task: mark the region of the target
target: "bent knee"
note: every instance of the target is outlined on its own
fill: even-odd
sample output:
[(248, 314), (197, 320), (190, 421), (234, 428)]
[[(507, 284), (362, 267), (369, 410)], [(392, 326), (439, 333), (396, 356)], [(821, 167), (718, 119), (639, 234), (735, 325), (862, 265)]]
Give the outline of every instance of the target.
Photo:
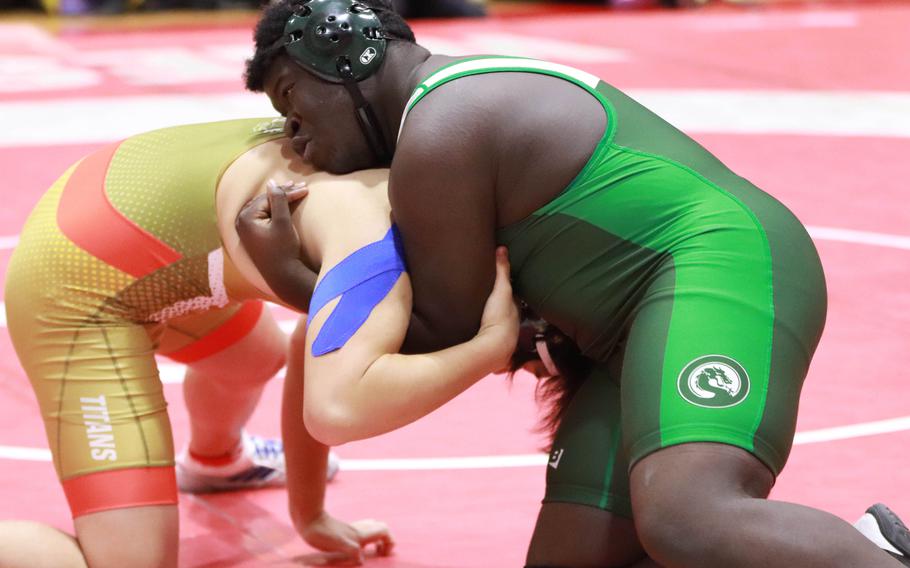
[(671, 559), (676, 563), (685, 566), (691, 565), (686, 561), (704, 558), (716, 544), (713, 538), (714, 532), (706, 529), (714, 523), (702, 515), (698, 510), (686, 511), (673, 510), (668, 507), (655, 506), (636, 509), (636, 523), (639, 538), (645, 550), (650, 557), (664, 561)]
[(190, 363), (189, 367), (194, 371), (210, 377), (217, 377), (220, 384), (230, 383), (239, 386), (258, 386), (265, 383), (281, 370), (287, 364), (288, 348), (288, 339), (282, 332), (265, 329), (257, 330), (236, 344), (197, 362)]
[(307, 318), (305, 315), (300, 317), (297, 324), (291, 334), (289, 340), (289, 348), (294, 351), (304, 352), (306, 344)]
[(189, 368), (191, 372), (196, 373), (196, 377), (205, 378), (225, 388), (248, 388), (261, 387), (273, 377), (285, 366), (287, 358), (285, 350), (276, 348), (267, 348), (257, 352), (250, 352), (245, 360), (234, 357), (217, 360), (213, 358), (202, 364), (191, 364)]
[(639, 538), (649, 556), (659, 561), (670, 559), (682, 566), (698, 566), (700, 561), (709, 558), (736, 540), (739, 512), (743, 503), (766, 496), (774, 477), (757, 459), (738, 448), (713, 444), (688, 444), (665, 449), (648, 456), (633, 467), (631, 477), (632, 507)]

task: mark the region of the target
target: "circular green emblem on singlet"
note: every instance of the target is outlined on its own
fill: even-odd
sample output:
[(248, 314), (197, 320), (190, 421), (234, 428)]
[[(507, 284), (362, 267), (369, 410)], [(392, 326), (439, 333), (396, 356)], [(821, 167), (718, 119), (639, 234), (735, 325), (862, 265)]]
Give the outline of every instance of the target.
[(734, 406), (742, 402), (748, 395), (750, 388), (750, 383), (748, 375), (742, 365), (733, 359), (725, 356), (717, 355), (707, 355), (696, 359), (691, 362), (683, 369), (678, 378), (678, 391), (685, 400), (697, 406), (709, 408), (724, 408)]

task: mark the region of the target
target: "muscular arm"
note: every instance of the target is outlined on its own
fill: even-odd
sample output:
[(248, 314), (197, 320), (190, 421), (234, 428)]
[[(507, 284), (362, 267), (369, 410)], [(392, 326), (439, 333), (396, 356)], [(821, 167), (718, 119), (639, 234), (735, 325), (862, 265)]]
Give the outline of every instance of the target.
[(431, 107), (429, 101), (417, 106), (407, 119), (391, 170), (389, 193), (394, 218), (403, 238), (413, 289), (413, 308), (409, 327), (403, 348), (403, 352), (429, 352), (465, 341), (477, 331), (485, 300), (494, 282), (494, 267), (489, 261), (495, 249), (496, 208), (495, 203), (495, 169), (488, 141), (472, 123), (482, 119), (482, 115), (474, 114), (471, 118), (439, 115), (433, 108), (447, 108), (447, 98), (457, 97), (458, 89), (434, 93), (435, 101)]

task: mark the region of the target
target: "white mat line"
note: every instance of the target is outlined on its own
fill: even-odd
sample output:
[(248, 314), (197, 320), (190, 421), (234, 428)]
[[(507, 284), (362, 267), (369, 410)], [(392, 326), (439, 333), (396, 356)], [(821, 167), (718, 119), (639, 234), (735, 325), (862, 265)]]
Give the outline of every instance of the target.
[(52, 461), (51, 453), (49, 449), (10, 446), (0, 446), (0, 459), (5, 459), (23, 461)]
[(0, 250), (4, 250), (11, 249), (15, 248), (19, 241), (19, 235), (14, 235), (10, 236), (0, 236)]
[(340, 467), (345, 471), (417, 471), (440, 470), (491, 469), (525, 467), (536, 467), (546, 465), (548, 458), (547, 454), (528, 454), (524, 455), (481, 456), (465, 457), (433, 458), (364, 459), (342, 459)]
[(802, 432), (797, 433), (794, 440), (794, 445), (802, 445), (869, 436), (910, 430), (910, 416), (883, 420)]
[[(432, 458), (349, 459), (342, 459), (341, 468), (346, 471), (405, 471), (478, 469), (532, 467), (542, 466), (547, 463), (548, 456), (544, 454), (521, 454), (515, 455)], [(794, 445), (800, 445), (848, 439), (910, 430), (910, 416), (796, 433)], [(27, 461), (51, 461), (51, 455), (48, 449), (11, 446), (0, 446), (0, 459)]]
[(807, 229), (812, 238), (816, 240), (829, 241), (836, 241), (857, 244), (862, 244), (907, 250), (910, 250), (910, 237), (906, 236), (879, 233), (846, 229), (826, 227), (808, 226)]

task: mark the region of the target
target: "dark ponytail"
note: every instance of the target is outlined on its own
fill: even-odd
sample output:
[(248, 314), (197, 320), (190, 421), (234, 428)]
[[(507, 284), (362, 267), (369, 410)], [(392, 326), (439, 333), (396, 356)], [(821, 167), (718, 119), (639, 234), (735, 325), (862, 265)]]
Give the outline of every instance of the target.
[(528, 307), (522, 303), (521, 308), (522, 319), (518, 344), (511, 362), (510, 370), (512, 374), (530, 361), (541, 359), (536, 345), (538, 341), (545, 341), (548, 352), (559, 373), (555, 375), (539, 379), (535, 392), (535, 399), (543, 409), (543, 415), (537, 429), (548, 436), (548, 443), (552, 443), (553, 438), (571, 401), (586, 379), (592, 368), (594, 362), (582, 354), (572, 339), (557, 328), (542, 319)]

